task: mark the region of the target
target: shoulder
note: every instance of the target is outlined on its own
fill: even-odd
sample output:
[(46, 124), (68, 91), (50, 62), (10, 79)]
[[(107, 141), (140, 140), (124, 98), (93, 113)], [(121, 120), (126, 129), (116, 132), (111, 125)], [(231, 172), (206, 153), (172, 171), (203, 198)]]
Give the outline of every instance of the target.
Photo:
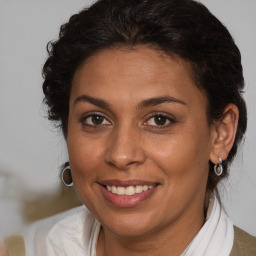
[(95, 220), (94, 216), (89, 212), (85, 206), (80, 206), (62, 213), (46, 219), (34, 224), (28, 231), (25, 235), (25, 242), (27, 249), (27, 251), (32, 252), (31, 255), (49, 255), (47, 254), (54, 255), (55, 248), (59, 248), (59, 255), (68, 255), (71, 247), (75, 250), (86, 250), (89, 244), (91, 237), (91, 233)]
[(256, 254), (256, 237), (255, 237), (251, 235), (239, 228), (235, 226), (234, 227), (234, 243), (232, 251), (231, 256), (255, 256)]
[(73, 227), (77, 225), (79, 226), (86, 221), (87, 222), (91, 222), (95, 219), (94, 218), (89, 212), (85, 206), (81, 206), (63, 212), (47, 218), (35, 222), (27, 228), (27, 232), (25, 234), (25, 238), (27, 238), (31, 236), (33, 237), (42, 233), (47, 234), (51, 232), (55, 229), (58, 228), (62, 229), (63, 228), (68, 228)]
[[(26, 231), (23, 237), (11, 237), (8, 242), (12, 245), (8, 246), (13, 249), (17, 243), (17, 238), (22, 239), (24, 246), (24, 252), (26, 249), (26, 256), (33, 256), (35, 255), (40, 256), (55, 255), (53, 251), (58, 247), (60, 251), (58, 255), (67, 255), (68, 250), (67, 247), (73, 243), (72, 248), (81, 247), (81, 241), (85, 242), (83, 243), (83, 249), (87, 249), (91, 236), (91, 232), (96, 219), (93, 216), (87, 209), (85, 206), (80, 206), (56, 215), (36, 222), (29, 226)], [(12, 256), (22, 256), (24, 255), (19, 253), (17, 254), (9, 254)]]

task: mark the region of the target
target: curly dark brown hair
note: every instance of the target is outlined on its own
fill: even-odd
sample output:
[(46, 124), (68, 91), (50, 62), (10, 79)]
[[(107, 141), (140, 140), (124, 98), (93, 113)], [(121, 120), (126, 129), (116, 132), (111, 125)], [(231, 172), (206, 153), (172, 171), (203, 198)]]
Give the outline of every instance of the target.
[(72, 16), (68, 22), (61, 26), (58, 41), (48, 43), (48, 50), (49, 56), (43, 68), (44, 81), (43, 86), (45, 97), (44, 101), (48, 107), (48, 117), (62, 128), (63, 133), (66, 138), (68, 132), (69, 98), (73, 77), (75, 72), (84, 60), (101, 50), (115, 46), (133, 47), (139, 45), (146, 45), (160, 49), (170, 56), (177, 56), (190, 64), (194, 80), (197, 86), (206, 93), (208, 101), (207, 115), (209, 123), (220, 118), (226, 106), (231, 102), (239, 108), (239, 119), (237, 132), (234, 144), (227, 158), (223, 163), (224, 173), (220, 178), (213, 173), (213, 164), (209, 161), (210, 171), (208, 182), (208, 189), (213, 190), (221, 179), (227, 176), (229, 166), (237, 151), (238, 146), (245, 132), (247, 124), (246, 106), (242, 96), (244, 81), (240, 53), (232, 37), (224, 25), (202, 4), (193, 0), (99, 0), (91, 6)]

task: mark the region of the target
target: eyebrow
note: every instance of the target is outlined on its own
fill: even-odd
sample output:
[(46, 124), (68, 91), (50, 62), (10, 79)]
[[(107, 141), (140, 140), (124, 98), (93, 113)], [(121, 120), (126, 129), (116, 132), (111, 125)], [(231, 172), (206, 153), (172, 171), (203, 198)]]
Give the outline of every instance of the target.
[[(163, 96), (161, 97), (155, 97), (144, 100), (140, 103), (138, 104), (137, 108), (139, 109), (146, 108), (146, 107), (158, 105), (164, 103), (176, 103), (184, 105), (186, 105), (186, 103), (180, 100), (170, 96)], [(111, 105), (105, 101), (101, 99), (93, 97), (91, 97), (87, 95), (82, 95), (78, 97), (77, 97), (74, 102), (73, 104), (74, 106), (79, 103), (82, 102), (88, 102), (92, 104), (101, 108), (111, 108)]]
[(170, 96), (163, 96), (161, 97), (155, 97), (147, 99), (143, 101), (138, 105), (138, 109), (145, 108), (151, 106), (160, 105), (158, 104), (167, 103), (178, 103), (184, 105), (186, 105), (186, 103), (180, 100)]
[(88, 102), (92, 104), (101, 108), (110, 108), (110, 104), (105, 101), (101, 99), (96, 98), (88, 96), (89, 95), (82, 95), (78, 97), (77, 97), (74, 102), (74, 106), (80, 102)]

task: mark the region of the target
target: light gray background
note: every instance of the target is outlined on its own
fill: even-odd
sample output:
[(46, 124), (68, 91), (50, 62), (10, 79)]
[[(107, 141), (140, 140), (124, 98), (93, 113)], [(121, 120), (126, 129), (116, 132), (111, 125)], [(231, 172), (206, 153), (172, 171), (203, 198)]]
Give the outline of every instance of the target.
[[(58, 167), (66, 160), (67, 156), (64, 142), (59, 134), (47, 120), (41, 101), (43, 97), (41, 87), (42, 81), (41, 72), (42, 66), (46, 58), (46, 45), (49, 40), (56, 39), (61, 24), (67, 21), (70, 16), (93, 1), (71, 0), (0, 0), (0, 238), (23, 227), (24, 223), (19, 213), (22, 199), (30, 199), (41, 193), (57, 193), (60, 184)], [(256, 0), (251, 0), (201, 0), (229, 29), (241, 51), (246, 83), (245, 96), (248, 108), (248, 129), (245, 141), (231, 169), (231, 175), (221, 188), (224, 205), (228, 213), (235, 224), (256, 235), (256, 171), (254, 166), (256, 141), (256, 117), (255, 113), (256, 101), (256, 77), (255, 73), (256, 63), (256, 35), (255, 31), (256, 19)]]

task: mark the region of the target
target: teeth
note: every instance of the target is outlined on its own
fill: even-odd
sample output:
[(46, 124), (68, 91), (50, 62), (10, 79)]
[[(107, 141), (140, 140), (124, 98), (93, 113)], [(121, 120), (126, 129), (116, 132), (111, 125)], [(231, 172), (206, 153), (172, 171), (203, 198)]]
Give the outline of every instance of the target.
[(114, 186), (112, 186), (111, 191), (112, 193), (117, 194), (117, 188)]
[(130, 187), (126, 187), (125, 192), (126, 195), (134, 195), (135, 194), (135, 190), (134, 186), (128, 186)]
[(125, 187), (117, 187), (116, 189), (117, 195), (125, 195), (126, 190)]
[(144, 186), (140, 185), (136, 186), (123, 187), (109, 186), (108, 184), (107, 189), (107, 190), (114, 194), (121, 195), (125, 195), (129, 196), (133, 195), (137, 193), (142, 193), (140, 192), (146, 191), (153, 188), (155, 186), (149, 185), (151, 186), (143, 185)]
[(142, 191), (144, 191), (148, 190), (148, 186), (146, 185), (144, 185), (142, 189), (144, 190)]
[(141, 193), (143, 191), (142, 186), (136, 186), (135, 189), (135, 193)]

